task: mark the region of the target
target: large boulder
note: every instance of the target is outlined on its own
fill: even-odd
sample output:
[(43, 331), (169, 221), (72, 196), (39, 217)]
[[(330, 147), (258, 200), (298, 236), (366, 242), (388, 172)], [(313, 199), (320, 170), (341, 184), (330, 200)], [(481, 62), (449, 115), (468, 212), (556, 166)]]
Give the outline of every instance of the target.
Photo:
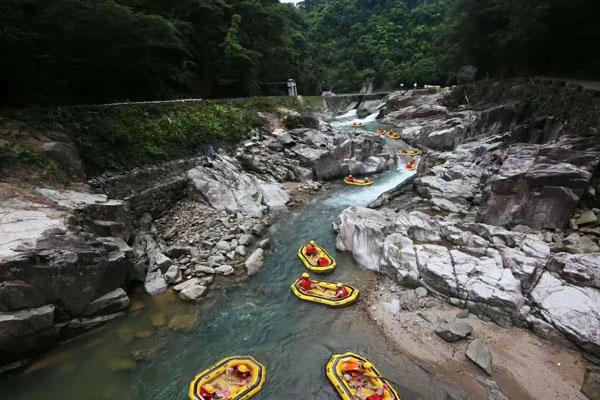
[(382, 247), (386, 236), (392, 233), (395, 225), (394, 221), (377, 211), (365, 208), (353, 207), (349, 207), (342, 212), (338, 219), (338, 233), (336, 245), (339, 250), (352, 252), (353, 257), (357, 263), (366, 268), (375, 271), (380, 271), (380, 266), (383, 255)]
[(579, 287), (563, 282), (548, 272), (544, 272), (539, 281), (530, 293), (535, 307), (544, 319), (582, 348), (587, 351), (596, 355), (600, 355), (600, 291), (587, 287)]
[(8, 363), (17, 359), (28, 355), (34, 352), (43, 350), (55, 342), (58, 337), (58, 328), (54, 327), (55, 319), (55, 307), (52, 305), (44, 305), (44, 306), (9, 312), (0, 312), (0, 365)]
[(232, 213), (240, 212), (246, 215), (259, 218), (268, 207), (282, 208), (289, 200), (289, 196), (278, 183), (270, 183), (245, 172), (228, 157), (217, 156), (210, 166), (199, 166), (189, 170), (187, 174), (197, 192), (203, 196), (211, 206), (219, 210), (225, 210)]
[(600, 158), (600, 154), (592, 151), (565, 151), (565, 146), (553, 145), (517, 145), (510, 147), (499, 171), (489, 179), (484, 189), (484, 205), (479, 213), (480, 221), (491, 224), (512, 226), (525, 225), (536, 228), (562, 229), (566, 227), (589, 183)]

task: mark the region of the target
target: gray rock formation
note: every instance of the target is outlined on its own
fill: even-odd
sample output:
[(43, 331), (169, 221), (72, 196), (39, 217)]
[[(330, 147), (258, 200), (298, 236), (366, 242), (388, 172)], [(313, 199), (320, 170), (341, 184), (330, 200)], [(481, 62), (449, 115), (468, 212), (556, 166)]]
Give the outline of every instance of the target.
[(479, 339), (474, 339), (469, 345), (466, 352), (466, 356), (489, 375), (493, 375), (492, 357), (491, 353), (488, 347)]
[(448, 342), (455, 342), (465, 338), (471, 334), (473, 330), (472, 326), (466, 323), (462, 322), (452, 322), (448, 323), (443, 323), (438, 326), (435, 330), (436, 334), (443, 339)]
[(231, 213), (240, 212), (249, 216), (260, 217), (268, 207), (275, 208), (284, 207), (289, 200), (289, 196), (277, 183), (270, 183), (243, 171), (240, 166), (236, 165), (235, 161), (226, 157), (218, 156), (210, 166), (199, 166), (188, 171), (188, 175), (194, 188), (206, 199), (209, 204), (218, 210), (225, 210)]
[(539, 281), (531, 292), (531, 298), (534, 306), (544, 319), (579, 346), (592, 354), (600, 355), (600, 291), (589, 287), (580, 287), (572, 285), (558, 279), (548, 272), (544, 272)]
[(247, 271), (247, 275), (250, 276), (255, 275), (259, 271), (262, 266), (264, 262), (264, 250), (261, 248), (256, 248), (246, 260), (245, 264)]

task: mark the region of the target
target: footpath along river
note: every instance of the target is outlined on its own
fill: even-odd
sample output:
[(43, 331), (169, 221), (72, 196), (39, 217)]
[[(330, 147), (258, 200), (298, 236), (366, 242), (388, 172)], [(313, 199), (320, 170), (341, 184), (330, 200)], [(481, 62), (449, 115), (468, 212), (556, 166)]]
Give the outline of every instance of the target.
[(222, 358), (234, 354), (252, 354), (267, 367), (267, 384), (255, 399), (337, 399), (338, 395), (327, 379), (324, 371), (325, 363), (333, 353), (354, 351), (370, 358), (386, 377), (397, 384), (397, 388), (403, 399), (438, 399), (457, 398), (462, 391), (451, 386), (442, 376), (415, 363), (392, 346), (366, 314), (364, 301), (343, 309), (333, 309), (299, 300), (290, 291), (290, 283), (305, 271), (296, 254), (300, 245), (310, 239), (314, 239), (329, 250), (339, 263), (336, 271), (325, 279), (347, 282), (360, 288), (374, 287), (377, 274), (358, 267), (349, 255), (335, 251), (335, 236), (331, 225), (343, 209), (351, 205), (365, 206), (380, 194), (407, 179), (411, 174), (401, 165), (398, 169), (376, 176), (375, 184), (369, 188), (333, 185), (332, 189), (301, 206), (276, 218), (270, 229), (271, 245), (266, 254), (265, 264), (256, 276), (212, 291), (201, 305), (184, 304), (169, 293), (152, 299), (140, 295), (133, 303), (144, 308), (85, 336), (61, 345), (31, 367), (28, 372), (0, 380), (0, 398), (15, 400), (85, 400), (89, 399), (150, 400), (186, 399), (189, 382), (195, 374)]

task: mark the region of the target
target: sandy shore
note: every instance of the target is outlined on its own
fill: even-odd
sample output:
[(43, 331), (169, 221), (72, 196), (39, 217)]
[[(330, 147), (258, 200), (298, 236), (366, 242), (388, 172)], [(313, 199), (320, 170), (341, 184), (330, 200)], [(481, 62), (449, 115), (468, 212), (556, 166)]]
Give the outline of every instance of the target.
[[(433, 367), (465, 389), (473, 399), (505, 399), (532, 400), (537, 399), (572, 400), (587, 399), (580, 391), (585, 371), (585, 364), (580, 353), (543, 340), (526, 330), (518, 328), (504, 329), (493, 323), (483, 321), (473, 314), (463, 319), (456, 319), (473, 325), (473, 333), (469, 339), (449, 344), (434, 334), (438, 318), (453, 317), (461, 310), (442, 301), (427, 296), (424, 302), (427, 306), (414, 311), (407, 311), (400, 308), (397, 299), (406, 289), (398, 288), (386, 278), (380, 278), (374, 291), (367, 294), (365, 305), (369, 315), (381, 328), (386, 336), (397, 345), (398, 350)], [(492, 353), (494, 371), (491, 377), (465, 357), (468, 341), (476, 338), (483, 340)]]

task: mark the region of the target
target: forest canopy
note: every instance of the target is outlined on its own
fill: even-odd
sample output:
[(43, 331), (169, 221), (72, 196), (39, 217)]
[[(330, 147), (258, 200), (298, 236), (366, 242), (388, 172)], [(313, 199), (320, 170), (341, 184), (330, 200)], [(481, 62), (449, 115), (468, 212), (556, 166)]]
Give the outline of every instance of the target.
[(337, 92), (357, 91), (364, 82), (373, 82), (378, 89), (393, 89), (404, 83), (455, 83), (456, 73), (464, 63), (477, 66), (479, 76), (550, 75), (598, 79), (600, 75), (600, 2), (589, 0), (307, 0), (295, 6), (271, 0), (4, 0), (0, 4), (0, 51), (3, 56), (0, 65), (0, 106), (20, 107), (37, 104), (76, 104), (189, 97), (214, 98), (282, 94), (285, 80), (295, 78), (301, 94), (318, 94), (321, 89), (330, 88)]

